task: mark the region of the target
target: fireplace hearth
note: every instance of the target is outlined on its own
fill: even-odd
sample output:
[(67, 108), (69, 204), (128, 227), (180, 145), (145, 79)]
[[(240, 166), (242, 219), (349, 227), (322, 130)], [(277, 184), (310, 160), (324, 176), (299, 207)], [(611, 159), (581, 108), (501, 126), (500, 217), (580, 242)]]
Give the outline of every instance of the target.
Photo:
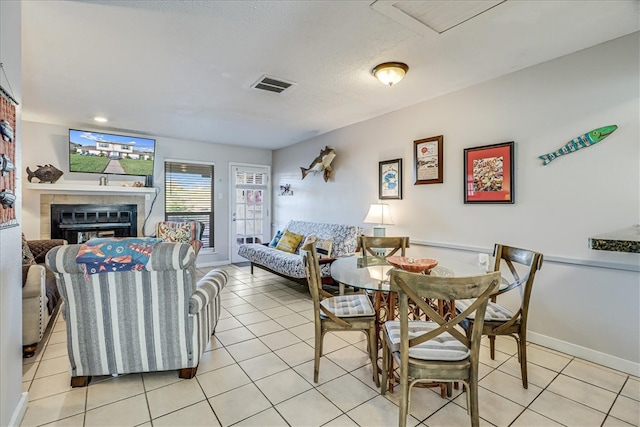
[(51, 204), (51, 238), (59, 238), (64, 239), (71, 243), (82, 243), (94, 237), (137, 237), (137, 204), (131, 204)]

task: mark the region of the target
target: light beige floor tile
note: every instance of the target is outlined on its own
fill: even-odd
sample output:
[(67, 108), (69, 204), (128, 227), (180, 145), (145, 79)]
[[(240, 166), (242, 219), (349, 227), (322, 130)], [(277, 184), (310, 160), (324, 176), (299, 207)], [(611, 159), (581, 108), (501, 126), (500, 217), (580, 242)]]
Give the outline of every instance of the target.
[(52, 422), (53, 423), (46, 424), (42, 427), (76, 427), (85, 425), (84, 424), (85, 415), (86, 414), (82, 413), (77, 415), (66, 418)]
[(640, 381), (637, 380), (630, 377), (627, 381), (623, 388), (621, 392), (622, 395), (638, 401), (640, 401)]
[[(527, 371), (528, 383), (540, 387), (545, 388), (559, 373), (530, 362), (527, 365)], [(509, 374), (521, 380), (521, 368), (516, 355), (498, 367), (498, 370)]]
[(151, 372), (142, 374), (143, 382), (146, 392), (178, 382), (186, 380), (181, 379), (176, 371), (161, 371), (159, 372)]
[(314, 339), (315, 333), (315, 327), (314, 323), (310, 322), (291, 328), (288, 330), (302, 340)]
[(153, 427), (174, 427), (178, 426), (185, 427), (200, 427), (211, 426), (218, 427), (220, 425), (212, 409), (207, 401), (203, 401), (191, 406), (186, 407), (153, 420)]
[(587, 427), (588, 426), (600, 426), (604, 420), (605, 414), (564, 397), (549, 391), (545, 391), (528, 407), (532, 410), (559, 423), (567, 425)]
[(363, 342), (367, 343), (367, 337), (364, 332), (360, 331), (339, 331), (331, 333), (335, 335), (350, 344), (354, 344)]
[(247, 300), (254, 306), (258, 309), (261, 310), (278, 307), (282, 305), (277, 301), (266, 296), (258, 295), (251, 295), (253, 296), (245, 297), (246, 301)]
[(220, 332), (216, 332), (216, 337), (224, 346), (228, 346), (244, 341), (256, 338), (246, 327), (242, 327), (226, 331)]
[(620, 392), (626, 380), (627, 376), (616, 371), (586, 361), (575, 359), (561, 372), (564, 374), (609, 390), (615, 393)]
[(198, 375), (196, 378), (204, 391), (205, 395), (208, 397), (214, 396), (242, 386), (251, 382), (251, 380), (237, 364), (232, 365), (208, 372), (202, 375)]
[[(466, 410), (453, 402), (449, 402), (434, 414), (429, 417), (424, 423), (430, 427), (441, 427), (464, 426), (470, 425), (470, 417)], [(485, 427), (492, 426), (494, 425), (490, 423), (483, 417), (487, 411), (483, 409), (482, 403), (480, 406), (480, 414), (479, 425)]]
[(57, 374), (64, 373), (68, 373), (70, 370), (70, 363), (68, 358), (65, 354), (65, 356), (49, 359), (45, 359), (40, 362), (36, 373), (34, 378), (41, 378)]
[(342, 416), (338, 417), (331, 421), (330, 421), (322, 426), (324, 427), (358, 427), (358, 425), (350, 418), (346, 415), (340, 415)]
[(638, 426), (638, 424), (630, 424), (623, 421), (615, 418), (611, 416), (608, 416), (602, 425), (602, 427), (627, 427)]
[(67, 338), (66, 331), (61, 331), (55, 332), (53, 330), (48, 341), (47, 342), (48, 346), (50, 344), (67, 343)]
[[(510, 355), (517, 355), (517, 344), (514, 338), (503, 336), (496, 336), (496, 351)], [(488, 337), (484, 336), (480, 344), (489, 348), (490, 344)]]
[(70, 385), (70, 377), (69, 373), (65, 372), (63, 373), (57, 374), (46, 377), (33, 380), (29, 392), (29, 402), (60, 393), (71, 391), (72, 389)]
[[(514, 421), (525, 408), (524, 407), (493, 392), (479, 386), (478, 391), (478, 397), (480, 409), (480, 416), (486, 420), (497, 426), (505, 426)], [(466, 394), (460, 394), (453, 402), (466, 409), (467, 405), (467, 398)]]
[(299, 342), (299, 343), (274, 351), (278, 356), (286, 362), (289, 366), (294, 367), (314, 359), (314, 351), (313, 347), (309, 345), (305, 342)]
[(251, 417), (271, 407), (269, 402), (254, 384), (248, 384), (241, 387), (213, 397), (209, 398), (210, 404), (217, 416), (223, 426), (228, 426), (237, 422)]
[(234, 317), (230, 317), (226, 318), (220, 319), (219, 320), (216, 326), (216, 333), (218, 333), (229, 330), (244, 326), (243, 325), (239, 320), (238, 320)]
[[(414, 416), (417, 419), (424, 419), (430, 416), (449, 402), (449, 400), (441, 397), (439, 389), (433, 388), (425, 388), (413, 387), (411, 391), (411, 396), (410, 415)], [(401, 392), (397, 386), (392, 394), (388, 389), (385, 395), (387, 399), (399, 406)]]
[[(379, 387), (376, 386), (373, 377), (372, 364), (368, 364), (350, 372), (350, 376), (351, 375), (356, 378), (360, 381), (365, 385), (373, 389), (377, 392), (379, 392)], [(380, 371), (378, 375), (381, 375)]]
[(299, 311), (298, 314), (304, 317), (310, 321), (315, 321), (315, 311), (311, 308), (312, 309), (308, 309), (301, 311)]
[(529, 363), (533, 363), (551, 370), (558, 372), (562, 371), (570, 362), (571, 358), (559, 354), (542, 348), (543, 347), (529, 345), (527, 348), (527, 359)]
[[(341, 348), (343, 348), (349, 345), (347, 342), (332, 334), (326, 334), (323, 339), (323, 355), (325, 355)], [(315, 343), (315, 337), (304, 341), (312, 347), (314, 347)]]
[(314, 364), (313, 360), (294, 367), (294, 370), (297, 372), (312, 384), (318, 385), (324, 383), (347, 373), (346, 371), (329, 360), (323, 357), (320, 360), (318, 383), (313, 383)]
[(97, 382), (99, 383), (89, 385), (87, 393), (87, 410), (92, 409), (124, 399), (144, 393), (144, 387), (141, 374), (130, 374), (111, 378), (105, 381)]
[(307, 301), (301, 301), (292, 303), (287, 305), (288, 308), (296, 312), (299, 312), (309, 310), (313, 310), (313, 305), (310, 299), (305, 300)]
[(227, 310), (221, 307), (219, 316), (219, 320), (228, 318), (233, 316), (227, 311)]
[(378, 393), (370, 388), (354, 377), (350, 375), (344, 375), (317, 387), (317, 390), (330, 400), (344, 412), (348, 411), (378, 395)]
[(224, 347), (222, 343), (218, 340), (216, 336), (214, 335), (215, 336), (211, 336), (208, 344), (206, 348), (205, 347), (205, 352), (207, 352), (216, 349), (222, 348)]
[(256, 386), (262, 391), (272, 404), (277, 404), (306, 391), (312, 388), (311, 384), (291, 368), (262, 379), (256, 382)]
[(45, 360), (65, 356), (63, 357), (68, 357), (67, 352), (67, 345), (65, 341), (61, 343), (52, 344), (46, 346), (46, 350), (43, 353), (41, 360)]
[(491, 360), (490, 353), (490, 348), (482, 346), (480, 348), (480, 355), (479, 360), (480, 362), (489, 366), (495, 368), (503, 363), (512, 356), (509, 355), (496, 350), (495, 354), (495, 358)]
[(290, 328), (304, 324), (309, 322), (310, 320), (296, 313), (287, 315), (273, 319), (281, 325), (286, 328)]
[(565, 375), (561, 374), (548, 386), (547, 390), (568, 398), (605, 413), (609, 411), (616, 397), (615, 393)]
[(206, 372), (234, 364), (236, 362), (233, 358), (225, 348), (220, 348), (203, 353), (198, 365), (197, 375), (200, 375)]
[(326, 353), (326, 358), (340, 366), (347, 371), (353, 371), (371, 362), (370, 361), (369, 355), (361, 350), (351, 345), (340, 349), (327, 354)]
[(479, 381), (479, 386), (489, 390), (523, 406), (527, 406), (541, 393), (543, 389), (530, 383), (527, 390), (523, 388), (521, 380), (508, 374), (502, 372), (498, 370), (495, 370)]
[(41, 425), (72, 416), (83, 413), (85, 409), (86, 397), (86, 388), (78, 388), (68, 392), (55, 394), (52, 396), (29, 402), (25, 415), (21, 424), (24, 427)]
[(333, 404), (315, 389), (312, 389), (275, 406), (276, 409), (289, 424), (293, 426), (320, 426), (329, 421), (343, 414), (334, 404)]
[(276, 355), (271, 352), (260, 356), (240, 362), (239, 365), (252, 380), (256, 381), (263, 378), (285, 370), (290, 369), (290, 367)]
[(244, 303), (231, 306), (225, 306), (225, 308), (228, 312), (234, 316), (236, 316), (244, 314), (258, 311), (258, 309), (252, 305), (245, 302)]
[[(263, 311), (263, 313), (273, 319), (274, 319), (288, 315), (294, 314), (296, 313), (292, 310), (286, 307), (281, 305), (276, 307), (267, 309)], [(285, 291), (280, 291), (283, 292), (287, 292)]]
[(562, 425), (533, 411), (526, 409), (514, 422), (510, 427), (549, 427), (562, 426)]
[[(399, 415), (399, 408), (389, 400), (379, 395), (346, 413), (350, 418), (356, 422), (356, 424), (362, 427), (377, 427), (386, 426), (392, 427), (398, 425)], [(407, 426), (413, 426), (417, 425), (419, 421), (409, 414), (407, 421)]]
[(278, 413), (275, 409), (270, 408), (250, 417), (234, 425), (234, 427), (287, 427), (289, 426), (286, 422)]
[(33, 361), (32, 363), (28, 363), (28, 364), (23, 363), (22, 368), (22, 381), (24, 382), (33, 380), (34, 378), (39, 365), (39, 362), (37, 362)]
[(287, 330), (281, 331), (259, 337), (261, 338), (259, 339), (273, 351), (296, 344), (301, 342), (300, 338), (299, 338)]
[[(221, 306), (223, 307), (232, 314), (236, 314), (233, 310), (244, 306), (250, 311), (243, 311), (236, 313), (240, 314), (252, 311), (256, 311), (257, 309), (249, 304), (246, 300), (236, 295), (234, 298), (227, 298), (221, 301)], [(251, 306), (247, 307), (246, 306)]]
[(226, 349), (233, 358), (238, 362), (271, 352), (269, 348), (259, 339), (256, 338), (234, 344), (226, 347)]
[(637, 426), (640, 425), (640, 404), (638, 401), (628, 398), (624, 396), (618, 396), (611, 410), (610, 415), (616, 418)]
[(247, 325), (247, 329), (248, 329), (255, 335), (259, 337), (265, 335), (284, 330), (282, 326), (273, 320), (269, 320), (263, 322)]
[(241, 322), (245, 326), (270, 320), (268, 316), (259, 311), (255, 312), (244, 314), (236, 316), (236, 319)]
[(176, 383), (150, 391), (146, 394), (151, 418), (154, 419), (174, 411), (204, 400), (205, 396), (196, 378)]
[(86, 412), (85, 423), (85, 427), (98, 426), (135, 426), (141, 424), (150, 420), (149, 411), (146, 399), (144, 395), (140, 395), (106, 405)]

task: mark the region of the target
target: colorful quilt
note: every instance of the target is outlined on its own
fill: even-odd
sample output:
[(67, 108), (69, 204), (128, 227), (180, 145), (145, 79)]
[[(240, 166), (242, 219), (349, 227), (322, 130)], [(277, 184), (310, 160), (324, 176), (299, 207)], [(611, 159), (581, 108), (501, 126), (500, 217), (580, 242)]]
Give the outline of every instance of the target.
[(108, 272), (125, 271), (140, 271), (144, 269), (149, 260), (154, 246), (163, 240), (155, 238), (96, 238), (88, 241), (81, 246), (76, 257), (76, 263), (84, 265), (85, 274), (95, 274)]

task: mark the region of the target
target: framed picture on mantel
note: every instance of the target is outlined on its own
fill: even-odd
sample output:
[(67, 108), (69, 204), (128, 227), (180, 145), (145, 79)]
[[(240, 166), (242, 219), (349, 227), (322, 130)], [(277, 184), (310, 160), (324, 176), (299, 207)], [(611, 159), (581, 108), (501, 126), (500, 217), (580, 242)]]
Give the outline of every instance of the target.
[(426, 184), (443, 183), (443, 135), (431, 137), (414, 141), (414, 165), (415, 181), (414, 185)]

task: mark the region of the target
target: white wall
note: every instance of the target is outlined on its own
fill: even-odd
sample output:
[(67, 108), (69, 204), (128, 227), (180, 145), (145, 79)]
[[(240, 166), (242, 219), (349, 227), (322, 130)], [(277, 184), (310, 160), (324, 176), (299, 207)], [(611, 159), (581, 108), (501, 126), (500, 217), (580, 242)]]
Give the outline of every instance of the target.
[[(0, 425), (19, 424), (26, 408), (26, 395), (22, 395), (22, 336), (21, 257), (21, 227), (0, 230), (0, 401)], [(21, 7), (19, 2), (0, 2), (0, 59), (9, 82), (2, 75), (0, 82), (7, 91), (10, 82), (13, 97), (22, 104), (21, 71)], [(15, 171), (17, 179), (16, 188), (16, 211), (18, 222), (22, 223), (20, 180), (22, 179), (21, 154), (22, 141), (21, 116), (21, 108), (19, 105), (16, 109), (16, 118), (15, 141), (16, 147)]]
[[(291, 219), (360, 224), (371, 232), (371, 225), (361, 223), (370, 204), (378, 200), (378, 162), (402, 157), (404, 164), (404, 199), (388, 201), (396, 225), (388, 227), (387, 235), (405, 235), (429, 245), (411, 247), (412, 254), (437, 256), (446, 251), (441, 247), (458, 247), (458, 256), (477, 259), (476, 251), (490, 251), (495, 242), (542, 251), (547, 260), (535, 283), (530, 324), (531, 340), (640, 375), (640, 321), (638, 306), (640, 299), (640, 255), (590, 250), (587, 241), (592, 236), (640, 223), (639, 33), (626, 37), (336, 131), (275, 151), (273, 161), (274, 188), (290, 183), (295, 196), (274, 196), (274, 224), (277, 229)], [(515, 177), (515, 205), (464, 205), (463, 200), (463, 148), (506, 142), (516, 142)], [(440, 134), (444, 135), (444, 184), (413, 185), (413, 141)], [(544, 165), (536, 156), (557, 150), (573, 138), (609, 123), (620, 128), (605, 141)], [(319, 175), (301, 179), (300, 166), (306, 167), (326, 144), (337, 151), (331, 182), (325, 183)]]
[[(154, 168), (154, 184), (160, 191), (144, 231), (148, 235), (152, 234), (156, 223), (164, 219), (164, 159), (204, 162), (214, 163), (215, 167), (214, 193), (216, 197), (214, 201), (215, 242), (216, 253), (208, 253), (204, 249), (198, 256), (198, 266), (224, 263), (229, 260), (229, 162), (271, 165), (272, 150), (264, 150), (219, 144), (189, 141), (151, 136), (156, 139), (156, 156)], [(24, 121), (24, 168), (29, 166), (32, 171), (39, 165), (51, 163), (65, 173), (57, 183), (98, 183), (99, 174), (69, 173), (68, 146), (68, 127), (100, 131), (76, 125), (64, 126)], [(40, 208), (38, 194), (32, 190), (25, 190), (25, 199), (23, 204), (25, 233), (28, 238), (40, 238)], [(126, 181), (142, 180), (142, 177), (127, 177), (112, 175), (109, 184), (117, 186)]]

